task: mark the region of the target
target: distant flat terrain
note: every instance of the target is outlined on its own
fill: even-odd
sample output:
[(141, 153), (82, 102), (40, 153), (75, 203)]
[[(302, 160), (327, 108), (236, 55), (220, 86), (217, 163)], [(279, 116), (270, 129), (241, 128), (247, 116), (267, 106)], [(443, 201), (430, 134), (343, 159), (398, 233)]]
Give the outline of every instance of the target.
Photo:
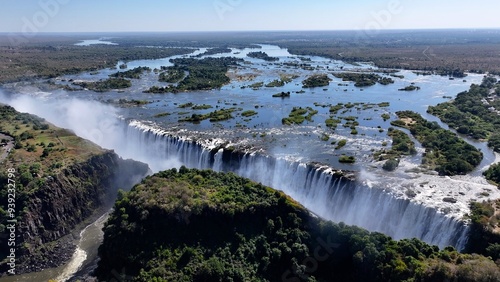
[[(130, 33), (106, 34), (115, 45), (103, 45), (75, 46), (79, 41), (100, 38), (99, 34), (40, 34), (31, 38), (24, 38), (22, 34), (18, 35), (0, 34), (0, 83), (36, 78), (43, 78), (113, 67), (121, 60), (126, 61), (141, 59), (154, 59), (189, 53), (187, 50), (177, 47), (249, 47), (258, 42), (278, 45), (289, 49), (290, 53), (300, 55), (316, 55), (349, 62), (371, 62), (380, 67), (433, 71), (443, 74), (448, 74), (456, 71), (500, 74), (500, 30), (394, 30), (369, 32), (359, 31), (259, 32), (190, 33), (150, 33), (134, 34)], [(177, 48), (151, 48), (151, 47), (168, 46)]]

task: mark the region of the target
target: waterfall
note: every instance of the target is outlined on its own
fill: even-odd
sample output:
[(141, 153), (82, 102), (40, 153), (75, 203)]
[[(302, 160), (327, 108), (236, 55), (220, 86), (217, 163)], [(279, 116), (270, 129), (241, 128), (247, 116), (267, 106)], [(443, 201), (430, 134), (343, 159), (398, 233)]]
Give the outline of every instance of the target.
[(214, 156), (214, 164), (212, 167), (213, 170), (216, 171), (222, 171), (223, 160), (222, 159), (223, 154), (224, 150), (220, 148)]
[(437, 245), (441, 248), (451, 245), (461, 250), (465, 247), (468, 233), (468, 225), (458, 219), (447, 216), (434, 209), (406, 199), (398, 198), (387, 191), (366, 185), (335, 174), (331, 169), (287, 160), (255, 153), (244, 153), (225, 150), (214, 146), (210, 148), (194, 141), (169, 135), (164, 131), (146, 126), (138, 122), (131, 122), (126, 129), (127, 144), (124, 149), (131, 155), (125, 156), (149, 163), (154, 172), (182, 165), (192, 168), (211, 169), (218, 171), (231, 171), (241, 176), (285, 192), (308, 209), (323, 218), (334, 221), (359, 226), (368, 230), (381, 232), (397, 240), (405, 238), (418, 238), (430, 244)]

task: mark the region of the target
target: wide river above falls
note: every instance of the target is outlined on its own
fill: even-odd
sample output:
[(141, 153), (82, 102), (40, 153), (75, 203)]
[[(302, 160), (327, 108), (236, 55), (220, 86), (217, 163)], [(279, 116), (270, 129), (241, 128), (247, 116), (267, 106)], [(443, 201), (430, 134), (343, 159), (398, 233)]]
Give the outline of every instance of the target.
[[(167, 83), (158, 82), (158, 74), (152, 71), (144, 73), (140, 79), (132, 79), (132, 87), (124, 90), (98, 93), (87, 90), (65, 91), (52, 86), (48, 87), (39, 82), (6, 85), (3, 90), (11, 97), (2, 99), (20, 110), (39, 115), (56, 125), (72, 129), (80, 136), (89, 139), (106, 148), (113, 149), (123, 157), (145, 161), (156, 171), (181, 164), (177, 163), (151, 161), (141, 151), (125, 145), (122, 124), (134, 120), (176, 136), (195, 139), (214, 140), (227, 147), (241, 148), (278, 158), (307, 163), (316, 162), (335, 168), (363, 172), (374, 169), (379, 177), (384, 173), (373, 162), (373, 151), (380, 150), (384, 142), (390, 143), (387, 131), (398, 110), (412, 110), (429, 119), (438, 120), (426, 113), (428, 106), (448, 101), (461, 92), (468, 90), (472, 83), (479, 84), (483, 75), (471, 74), (462, 79), (433, 75), (420, 75), (408, 70), (385, 72), (368, 63), (350, 64), (321, 57), (292, 55), (286, 49), (262, 44), (260, 48), (232, 49), (232, 53), (212, 55), (212, 57), (231, 56), (242, 58), (246, 61), (228, 72), (231, 82), (218, 90), (198, 91), (174, 94), (147, 94), (142, 92), (153, 86), (166, 86)], [(51, 278), (66, 279), (84, 264), (92, 261), (102, 237), (100, 231), (102, 220), (90, 225), (82, 234), (82, 239), (76, 242), (80, 246), (69, 265), (25, 276), (2, 278), (0, 281), (45, 281)], [(73, 81), (95, 81), (108, 78), (110, 74), (142, 66), (159, 69), (163, 66), (170, 66), (169, 58), (154, 60), (142, 60), (118, 63), (116, 68), (59, 77), (50, 81), (56, 85), (71, 86)], [(373, 73), (394, 79), (394, 84), (358, 87), (331, 74), (335, 72), (362, 72)], [(214, 123), (206, 120), (199, 123), (179, 122), (179, 118), (188, 117), (193, 113), (204, 114), (220, 108), (237, 108), (231, 119)], [(360, 124), (356, 127), (359, 134), (351, 135), (351, 129), (340, 124), (333, 130), (325, 126), (325, 120), (331, 116), (328, 105), (349, 104), (353, 106), (339, 111), (333, 118), (343, 119), (342, 123), (352, 117)], [(310, 107), (319, 112), (301, 125), (283, 126), (282, 121), (294, 107)], [(327, 74), (332, 80), (328, 87), (302, 88), (302, 81), (313, 74)], [(495, 161), (495, 154), (481, 142), (466, 140), (483, 151), (485, 158), (475, 175), (480, 175), (480, 170)], [(271, 62), (247, 57), (248, 52), (262, 51), (273, 57), (279, 57), (279, 61)], [(265, 87), (266, 83), (287, 77), (292, 80), (281, 87)], [(126, 106), (118, 103), (119, 99), (148, 101), (148, 103), (138, 106)], [(355, 164), (340, 164), (337, 159), (343, 154), (354, 156), (357, 160)], [(187, 103), (210, 105), (209, 109), (195, 110), (178, 106)], [(290, 98), (273, 98), (272, 95), (280, 92), (291, 92)], [(398, 91), (409, 85), (421, 87), (419, 91)], [(345, 147), (337, 149), (334, 143), (342, 139), (348, 140)], [(246, 117), (240, 113), (251, 110), (256, 111), (257, 115)], [(406, 161), (415, 165), (421, 160), (417, 156)], [(203, 53), (207, 49), (200, 49), (187, 56)], [(384, 122), (382, 115), (389, 114), (391, 119)], [(389, 180), (396, 184), (399, 180), (392, 175)], [(421, 145), (417, 144), (419, 154), (423, 152)], [(124, 69), (117, 68), (124, 63), (128, 66)], [(256, 87), (261, 81), (264, 86)]]

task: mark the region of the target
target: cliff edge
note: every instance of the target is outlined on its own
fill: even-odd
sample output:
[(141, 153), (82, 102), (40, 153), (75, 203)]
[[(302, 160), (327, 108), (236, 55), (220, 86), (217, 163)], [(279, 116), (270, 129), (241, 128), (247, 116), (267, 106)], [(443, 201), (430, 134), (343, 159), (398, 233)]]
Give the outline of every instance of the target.
[(85, 223), (103, 213), (111, 207), (119, 189), (128, 189), (141, 180), (149, 171), (149, 167), (145, 164), (131, 160), (123, 160), (112, 151), (105, 150), (90, 142), (78, 137), (68, 130), (58, 128), (35, 116), (17, 112), (12, 107), (0, 105), (0, 131), (2, 138), (1, 152), (4, 157), (0, 162), (0, 188), (0, 245), (1, 273), (18, 274), (41, 270), (45, 268), (60, 266), (70, 258), (74, 250), (73, 240)]

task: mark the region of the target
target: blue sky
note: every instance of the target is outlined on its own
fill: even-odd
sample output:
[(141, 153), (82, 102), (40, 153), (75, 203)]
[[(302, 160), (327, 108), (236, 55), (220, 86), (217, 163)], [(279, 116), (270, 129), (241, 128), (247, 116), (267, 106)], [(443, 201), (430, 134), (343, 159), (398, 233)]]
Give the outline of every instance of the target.
[(442, 0), (421, 0), (417, 1), (403, 0), (283, 0), (119, 0), (2, 0), (0, 14), (0, 32), (102, 32), (125, 31), (218, 31), (241, 30), (322, 30), (369, 29), (456, 28), (500, 28), (499, 16), (500, 0)]

